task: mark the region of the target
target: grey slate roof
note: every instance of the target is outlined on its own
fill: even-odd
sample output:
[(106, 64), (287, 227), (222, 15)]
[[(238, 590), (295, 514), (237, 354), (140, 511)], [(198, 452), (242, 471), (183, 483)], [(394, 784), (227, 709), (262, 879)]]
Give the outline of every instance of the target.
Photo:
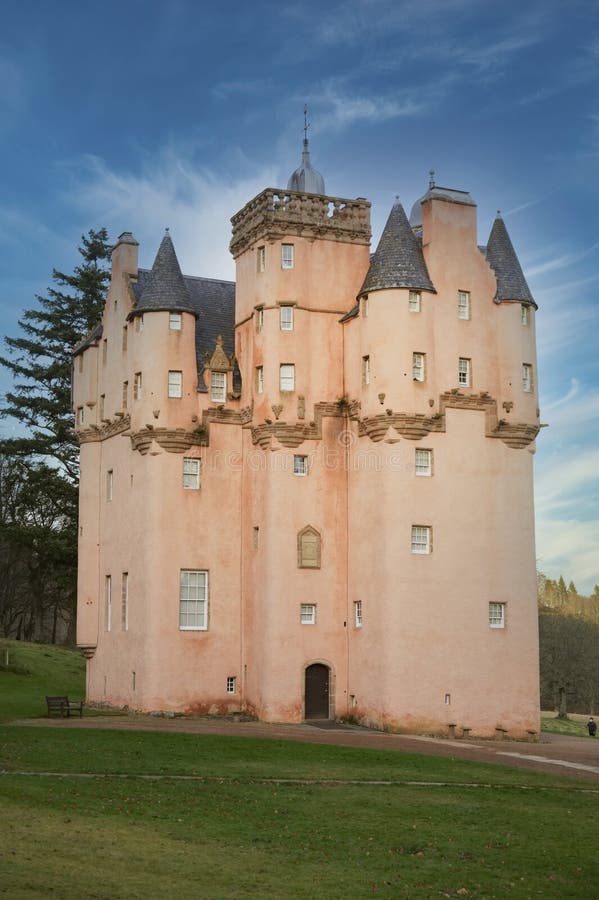
[(498, 215), (493, 224), (486, 250), (486, 259), (495, 273), (497, 282), (497, 289), (496, 302), (511, 300), (529, 303), (537, 307), (526, 281), (502, 217)]
[(358, 296), (373, 291), (394, 288), (404, 288), (436, 292), (429, 276), (420, 243), (412, 231), (404, 210), (398, 200), (392, 208), (375, 253), (371, 259), (370, 267)]
[(98, 322), (92, 329), (84, 339), (75, 346), (72, 353), (74, 357), (101, 339), (103, 332), (103, 327), (101, 322)]
[(190, 300), (187, 286), (182, 274), (170, 235), (167, 233), (162, 240), (151, 271), (151, 277), (145, 281), (144, 287), (133, 315), (148, 311), (167, 310), (175, 312), (195, 312)]

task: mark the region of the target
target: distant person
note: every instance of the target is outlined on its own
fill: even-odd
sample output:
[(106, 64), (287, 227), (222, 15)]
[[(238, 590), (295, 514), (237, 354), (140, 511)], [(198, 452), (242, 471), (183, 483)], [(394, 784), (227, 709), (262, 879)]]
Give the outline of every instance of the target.
[(593, 717), (590, 717), (587, 724), (588, 731), (590, 737), (595, 737), (597, 730), (597, 725)]

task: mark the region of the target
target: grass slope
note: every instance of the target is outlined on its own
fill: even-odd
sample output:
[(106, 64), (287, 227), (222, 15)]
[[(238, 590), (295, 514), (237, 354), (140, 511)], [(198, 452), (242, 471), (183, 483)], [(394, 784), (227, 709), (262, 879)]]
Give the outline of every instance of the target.
[[(52, 645), (39, 645), (15, 641), (1, 640), (0, 645), (0, 721), (7, 721), (17, 718), (42, 716), (46, 714), (45, 696), (66, 694), (75, 699), (83, 699), (85, 695), (85, 661), (78, 651)], [(5, 665), (8, 651), (8, 669)]]

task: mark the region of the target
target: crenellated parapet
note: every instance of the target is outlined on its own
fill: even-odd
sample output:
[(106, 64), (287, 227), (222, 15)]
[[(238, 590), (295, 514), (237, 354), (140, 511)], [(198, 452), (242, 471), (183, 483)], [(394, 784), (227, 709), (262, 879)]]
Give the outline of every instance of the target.
[(364, 244), (369, 244), (371, 235), (370, 224), (370, 203), (362, 198), (353, 200), (268, 188), (244, 206), (242, 210), (232, 217), (232, 237), (230, 250), (235, 259), (258, 239), (277, 240), (286, 235), (292, 235), (315, 239)]

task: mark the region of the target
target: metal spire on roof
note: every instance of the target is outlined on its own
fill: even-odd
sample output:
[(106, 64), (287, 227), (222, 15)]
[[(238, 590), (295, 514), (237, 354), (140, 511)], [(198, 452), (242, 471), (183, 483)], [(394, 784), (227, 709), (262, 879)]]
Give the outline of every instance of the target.
[(435, 180), (435, 171), (436, 170), (432, 169), (429, 172), (429, 189), (433, 189), (436, 187)]
[(304, 105), (304, 142), (307, 143), (308, 139), (307, 134), (309, 126), (307, 117), (308, 113), (308, 108), (306, 102)]
[(308, 107), (306, 102), (304, 105), (304, 132), (302, 158), (300, 167), (293, 172), (289, 179), (287, 186), (288, 190), (321, 194), (325, 193), (324, 181), (321, 174), (316, 171), (311, 165), (309, 149), (308, 132), (310, 125), (308, 118)]

